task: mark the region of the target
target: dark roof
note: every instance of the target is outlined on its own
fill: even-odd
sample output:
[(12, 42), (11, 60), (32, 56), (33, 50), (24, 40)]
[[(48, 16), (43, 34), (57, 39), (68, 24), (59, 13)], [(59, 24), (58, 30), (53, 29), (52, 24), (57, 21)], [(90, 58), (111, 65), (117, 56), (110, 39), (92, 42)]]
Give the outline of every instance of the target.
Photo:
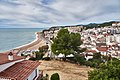
[(13, 60), (8, 60), (8, 54), (6, 54), (0, 53), (0, 65), (3, 64), (10, 62), (12, 62), (18, 60), (24, 59), (25, 58), (20, 56), (14, 55), (13, 56)]
[(26, 80), (29, 76), (40, 64), (40, 62), (36, 61), (24, 60), (24, 61), (16, 63), (5, 70), (1, 72), (0, 73), (0, 77), (3, 78), (11, 79), (18, 80)]

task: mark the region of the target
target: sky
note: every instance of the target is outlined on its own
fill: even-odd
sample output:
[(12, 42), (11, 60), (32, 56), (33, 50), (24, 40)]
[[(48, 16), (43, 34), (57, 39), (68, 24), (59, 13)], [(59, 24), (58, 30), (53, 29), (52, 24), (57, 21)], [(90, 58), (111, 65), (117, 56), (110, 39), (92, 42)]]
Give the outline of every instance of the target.
[(89, 23), (99, 23), (109, 21), (120, 21), (120, 0), (0, 0), (0, 28), (42, 28), (54, 26), (67, 25), (88, 24)]

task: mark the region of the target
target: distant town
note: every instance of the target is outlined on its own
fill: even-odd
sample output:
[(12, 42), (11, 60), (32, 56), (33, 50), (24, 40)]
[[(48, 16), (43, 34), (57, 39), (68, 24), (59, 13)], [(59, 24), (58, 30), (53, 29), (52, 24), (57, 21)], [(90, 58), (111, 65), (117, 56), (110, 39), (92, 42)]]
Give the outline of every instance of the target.
[[(83, 52), (86, 56), (86, 54), (90, 56), (85, 57), (87, 58), (86, 59), (92, 58), (93, 53), (98, 52), (99, 52), (103, 55), (108, 55), (114, 57), (118, 59), (120, 59), (120, 22), (111, 22), (109, 23), (100, 24), (102, 25), (104, 25), (102, 28), (99, 23), (98, 25), (89, 27), (89, 25), (86, 26), (88, 27), (82, 26), (67, 26), (53, 27), (48, 30), (43, 30), (43, 31), (45, 38), (46, 38), (52, 42), (52, 39), (57, 36), (58, 31), (62, 28), (64, 27), (64, 28), (69, 30), (71, 32), (75, 33), (79, 33), (81, 35), (81, 39), (83, 42), (83, 44), (79, 47), (83, 48), (87, 48), (87, 51)], [(107, 24), (105, 25), (104, 24)]]

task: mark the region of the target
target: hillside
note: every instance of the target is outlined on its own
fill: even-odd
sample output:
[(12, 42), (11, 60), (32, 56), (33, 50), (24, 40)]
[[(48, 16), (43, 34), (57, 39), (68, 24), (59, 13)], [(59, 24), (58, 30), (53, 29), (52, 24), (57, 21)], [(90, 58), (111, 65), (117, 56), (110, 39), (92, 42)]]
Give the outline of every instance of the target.
[(80, 24), (76, 25), (72, 25), (60, 26), (56, 26), (49, 28), (51, 29), (52, 28), (56, 29), (57, 28), (61, 28), (70, 27), (74, 27), (78, 26), (81, 27), (82, 26), (88, 28), (86, 29), (90, 28), (99, 27), (111, 26), (112, 24), (113, 23), (120, 22), (120, 21), (111, 21), (109, 22), (97, 23), (90, 23), (86, 25), (82, 24), (78, 25)]
[(110, 21), (110, 22), (98, 23), (92, 23), (85, 25), (82, 26), (89, 28), (100, 27), (111, 26), (113, 24), (111, 23), (116, 23), (118, 21)]
[(60, 80), (87, 80), (88, 78), (88, 71), (92, 70), (93, 69), (85, 66), (81, 66), (76, 64), (74, 64), (67, 62), (53, 60), (51, 61), (39, 61), (42, 62), (40, 66), (39, 65), (40, 70), (43, 70), (43, 74), (45, 75), (48, 74), (50, 79), (51, 74), (55, 73), (59, 73), (60, 77)]

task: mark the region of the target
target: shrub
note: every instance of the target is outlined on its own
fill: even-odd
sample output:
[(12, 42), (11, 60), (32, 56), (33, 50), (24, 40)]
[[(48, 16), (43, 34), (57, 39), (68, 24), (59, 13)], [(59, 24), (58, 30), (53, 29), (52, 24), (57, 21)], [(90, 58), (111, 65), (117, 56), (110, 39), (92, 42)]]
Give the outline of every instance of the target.
[(58, 73), (54, 73), (53, 75), (52, 73), (51, 80), (60, 80), (59, 74)]
[(93, 59), (97, 59), (98, 61), (98, 59), (101, 60), (101, 55), (99, 51), (98, 53), (94, 53), (93, 55)]
[(50, 59), (50, 57), (46, 57), (42, 59), (45, 60), (49, 61)]
[(82, 65), (84, 65), (84, 64), (86, 61), (84, 57), (85, 56), (80, 56), (79, 54), (75, 54), (74, 57), (76, 61), (77, 62)]
[(36, 60), (41, 60), (43, 58), (44, 54), (42, 53), (38, 53), (40, 52), (36, 53)]
[(98, 69), (96, 67), (92, 72), (91, 70), (88, 74), (88, 80), (120, 80), (120, 75), (119, 77), (120, 73), (120, 61), (115, 59), (115, 60), (107, 62), (108, 63), (101, 63)]
[(48, 80), (49, 79), (48, 76), (50, 75), (46, 74), (46, 76), (44, 76), (39, 80)]
[(29, 58), (29, 60), (31, 60), (35, 61), (37, 59), (33, 57)]

